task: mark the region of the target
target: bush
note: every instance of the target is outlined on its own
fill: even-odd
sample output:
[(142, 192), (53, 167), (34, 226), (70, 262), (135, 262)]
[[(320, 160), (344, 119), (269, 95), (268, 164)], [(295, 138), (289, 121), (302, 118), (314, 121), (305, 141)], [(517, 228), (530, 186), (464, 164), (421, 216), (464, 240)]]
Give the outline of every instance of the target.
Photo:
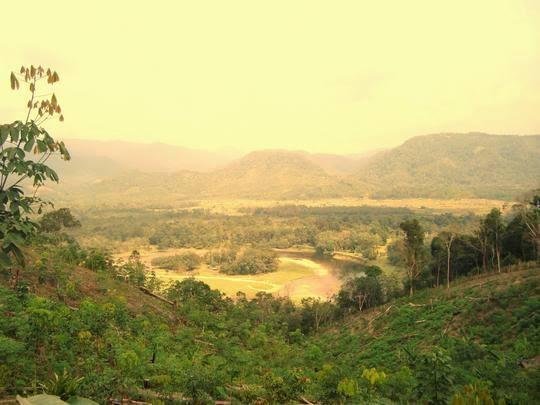
[(191, 271), (197, 268), (200, 264), (202, 260), (200, 256), (191, 252), (180, 254), (179, 255), (167, 256), (159, 257), (152, 259), (151, 264), (156, 267), (169, 270), (180, 270)]
[(342, 309), (347, 311), (356, 310), (360, 311), (382, 304), (384, 296), (380, 281), (377, 277), (368, 276), (364, 276), (351, 279), (344, 284), (338, 293), (336, 301), (338, 306)]
[(269, 250), (261, 250), (253, 248), (249, 248), (242, 253), (240, 253), (232, 263), (223, 265), (220, 270), (222, 272), (228, 274), (256, 274), (272, 272), (277, 270), (278, 264), (277, 255), (273, 252)]

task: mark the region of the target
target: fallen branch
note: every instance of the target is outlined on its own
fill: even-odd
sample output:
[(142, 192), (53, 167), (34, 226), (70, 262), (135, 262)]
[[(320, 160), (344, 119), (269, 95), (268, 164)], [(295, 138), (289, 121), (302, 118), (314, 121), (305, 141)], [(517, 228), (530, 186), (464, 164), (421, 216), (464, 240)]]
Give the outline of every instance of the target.
[(142, 287), (142, 286), (138, 288), (144, 293), (150, 296), (168, 304), (172, 306), (175, 306), (175, 303), (163, 297), (156, 294), (155, 294), (145, 287)]
[(370, 320), (368, 323), (368, 330), (372, 331), (371, 330), (371, 326), (373, 321), (377, 319), (383, 315), (384, 315), (389, 312), (389, 311), (393, 306), (394, 305), (389, 305), (384, 312), (380, 312), (379, 314), (370, 319)]
[(446, 335), (455, 317), (461, 313), (461, 311), (457, 311), (452, 313), (452, 316), (448, 322), (443, 332), (443, 335)]

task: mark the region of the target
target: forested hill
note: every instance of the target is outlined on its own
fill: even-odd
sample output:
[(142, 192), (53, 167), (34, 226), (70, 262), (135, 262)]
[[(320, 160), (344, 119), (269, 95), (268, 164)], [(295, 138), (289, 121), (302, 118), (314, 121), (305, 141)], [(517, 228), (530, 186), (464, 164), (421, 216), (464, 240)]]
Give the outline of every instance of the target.
[(141, 164), (139, 171), (112, 170), (108, 177), (102, 168), (96, 172), (93, 181), (90, 169), (78, 170), (76, 163), (63, 164), (59, 171), (71, 175), (59, 192), (58, 198), (69, 194), (83, 200), (90, 192), (95, 200), (113, 203), (118, 196), (146, 201), (152, 195), (159, 196), (161, 201), (202, 198), (300, 199), (346, 197), (402, 198), (413, 197), (450, 198), (488, 198), (511, 199), (540, 185), (540, 135), (531, 136), (491, 135), (479, 133), (464, 134), (439, 134), (415, 137), (393, 149), (362, 157), (273, 150), (257, 151), (205, 173), (196, 170), (171, 173), (151, 173)]
[(259, 151), (253, 152), (219, 170), (215, 171), (205, 179), (206, 187), (203, 188), (202, 194), (209, 197), (213, 196), (251, 198), (313, 198), (335, 194), (334, 189), (338, 189), (340, 194), (351, 191), (349, 187), (341, 182), (339, 178), (330, 175), (319, 165), (302, 153), (277, 150), (279, 151)]
[(511, 198), (526, 189), (537, 187), (540, 180), (540, 135), (528, 136), (491, 135), (479, 133), (467, 134), (441, 134), (413, 137), (398, 147), (381, 153), (374, 157), (369, 164), (355, 175), (362, 184), (368, 183), (375, 197), (466, 197)]

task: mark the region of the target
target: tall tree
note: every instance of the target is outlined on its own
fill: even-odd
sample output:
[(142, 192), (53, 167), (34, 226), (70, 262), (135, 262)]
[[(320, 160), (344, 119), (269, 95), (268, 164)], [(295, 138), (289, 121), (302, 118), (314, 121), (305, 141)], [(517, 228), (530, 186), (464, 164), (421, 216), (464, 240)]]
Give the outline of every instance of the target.
[(496, 261), (496, 266), (499, 273), (501, 272), (501, 249), (502, 235), (504, 231), (504, 226), (501, 211), (494, 207), (481, 223), (480, 229), (480, 233), (484, 235), (492, 251), (492, 256)]
[(449, 229), (440, 233), (439, 238), (445, 249), (446, 253), (445, 255), (446, 259), (446, 289), (450, 289), (451, 269), (452, 246), (457, 234), (453, 229)]
[(0, 125), (0, 266), (15, 268), (13, 284), (18, 283), (20, 269), (25, 267), (25, 259), (22, 248), (27, 239), (37, 226), (30, 216), (34, 211), (41, 213), (44, 202), (35, 195), (37, 191), (48, 179), (57, 183), (59, 179), (56, 172), (44, 163), (54, 154), (59, 155), (62, 159), (69, 160), (70, 156), (63, 142), (55, 141), (42, 126), (48, 119), (57, 118), (63, 122), (62, 110), (54, 93), (38, 94), (37, 89), (46, 80), (47, 84), (52, 86), (59, 81), (59, 75), (54, 71), (42, 67), (22, 66), (18, 74), (12, 72), (10, 78), (12, 90), (20, 89), (21, 83), (27, 84), (30, 94), (26, 107), (26, 119)]
[(522, 203), (515, 205), (518, 211), (523, 223), (527, 229), (528, 238), (534, 247), (534, 256), (537, 260), (540, 256), (540, 190), (534, 190), (534, 195)]
[(424, 242), (424, 231), (416, 218), (404, 221), (399, 225), (405, 234), (404, 244), (405, 250), (405, 260), (407, 268), (407, 274), (409, 282), (409, 295), (412, 296), (414, 292), (414, 282), (418, 277), (422, 270), (421, 260)]
[(432, 260), (433, 258), (432, 264), (436, 270), (436, 287), (440, 287), (440, 278), (441, 268), (446, 255), (446, 250), (443, 242), (440, 236), (436, 236), (432, 239), (430, 248), (431, 252)]

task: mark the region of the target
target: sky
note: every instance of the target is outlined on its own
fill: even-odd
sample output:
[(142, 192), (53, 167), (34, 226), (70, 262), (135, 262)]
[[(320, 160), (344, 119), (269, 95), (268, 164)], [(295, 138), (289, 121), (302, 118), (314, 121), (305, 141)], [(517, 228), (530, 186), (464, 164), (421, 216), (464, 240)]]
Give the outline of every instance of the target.
[(335, 153), (356, 153), (371, 149), (395, 146), (413, 136), (431, 133), (475, 131), (504, 134), (540, 134), (540, 0), (416, 0), (398, 1), (292, 0), (94, 1), (1, 1), (0, 78), (0, 123), (23, 117), (26, 92), (14, 93), (9, 86), (9, 73), (29, 64), (49, 66), (58, 72), (61, 80), (54, 89), (65, 114), (65, 122), (47, 124), (50, 132), (63, 139), (72, 138), (166, 143), (201, 149), (235, 149), (243, 151), (273, 148)]

